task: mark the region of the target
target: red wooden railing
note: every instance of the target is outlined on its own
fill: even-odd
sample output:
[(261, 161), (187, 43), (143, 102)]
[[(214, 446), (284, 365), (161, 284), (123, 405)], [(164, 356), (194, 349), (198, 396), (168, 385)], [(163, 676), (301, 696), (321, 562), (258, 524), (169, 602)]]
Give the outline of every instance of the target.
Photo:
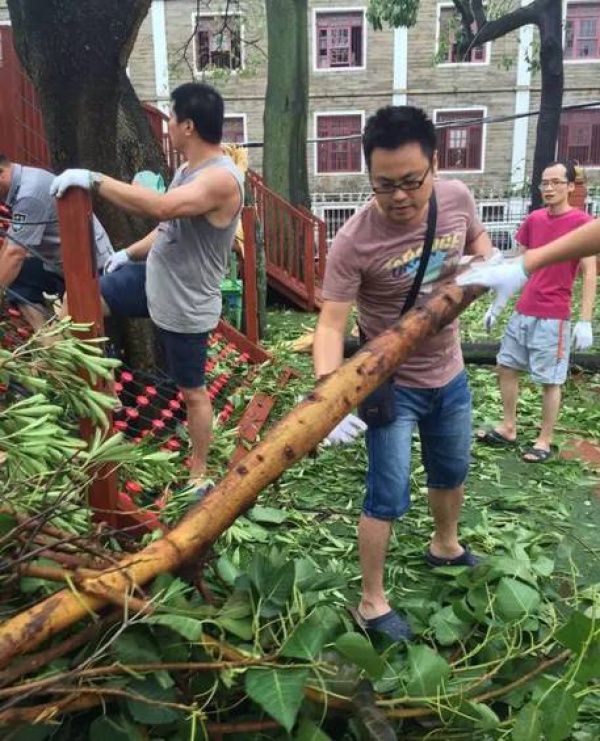
[(293, 206), (276, 193), (267, 187), (263, 178), (256, 172), (249, 170), (247, 174), (247, 183), (251, 190), (254, 204), (263, 229), (267, 271), (269, 282), (273, 287), (301, 308), (308, 311), (313, 311), (319, 308), (321, 302), (320, 285), (324, 271), (326, 255), (326, 227), (324, 222), (304, 208)]

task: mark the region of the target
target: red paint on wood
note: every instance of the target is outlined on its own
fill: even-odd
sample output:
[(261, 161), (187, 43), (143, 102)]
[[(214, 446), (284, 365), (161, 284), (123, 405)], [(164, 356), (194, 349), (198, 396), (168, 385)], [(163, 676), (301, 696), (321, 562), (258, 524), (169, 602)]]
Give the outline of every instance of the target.
[(257, 276), (256, 251), (256, 229), (254, 209), (250, 207), (244, 207), (242, 213), (242, 223), (244, 235), (243, 287), (245, 334), (250, 342), (257, 344), (260, 338), (259, 331)]

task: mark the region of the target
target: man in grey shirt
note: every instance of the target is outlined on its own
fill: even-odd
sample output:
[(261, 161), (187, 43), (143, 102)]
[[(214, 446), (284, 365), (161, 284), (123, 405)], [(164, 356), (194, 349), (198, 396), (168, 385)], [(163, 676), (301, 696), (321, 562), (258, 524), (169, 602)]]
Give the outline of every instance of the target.
[(183, 393), (188, 415), (188, 426), (192, 447), (190, 475), (200, 497), (207, 491), (206, 464), (212, 426), (212, 406), (205, 386), (204, 371), (208, 334), (217, 324), (221, 310), (220, 285), (225, 273), (243, 201), (243, 179), (232, 160), (222, 154), (221, 145), (224, 114), (224, 100), (212, 86), (188, 82), (172, 92), (172, 113), (169, 123), (169, 136), (175, 148), (184, 155), (186, 162), (176, 173), (169, 191), (165, 194), (115, 180), (105, 175), (84, 170), (68, 170), (54, 180), (51, 192), (59, 198), (70, 186), (92, 189), (115, 205), (134, 214), (157, 219), (159, 226), (140, 241), (116, 253), (101, 281), (101, 290), (105, 313), (114, 316), (150, 316), (157, 327), (164, 346), (170, 374)]
[[(45, 170), (12, 163), (6, 155), (0, 154), (0, 198), (10, 210), (10, 224), (6, 234), (6, 242), (0, 254), (0, 286), (7, 288), (7, 298), (19, 306), (24, 317), (36, 331), (44, 324), (47, 318), (44, 306), (44, 293), (62, 295), (65, 291), (56, 203), (48, 191), (55, 175)], [(99, 221), (94, 216), (94, 228), (97, 260), (99, 268), (104, 268), (114, 253), (110, 240)]]

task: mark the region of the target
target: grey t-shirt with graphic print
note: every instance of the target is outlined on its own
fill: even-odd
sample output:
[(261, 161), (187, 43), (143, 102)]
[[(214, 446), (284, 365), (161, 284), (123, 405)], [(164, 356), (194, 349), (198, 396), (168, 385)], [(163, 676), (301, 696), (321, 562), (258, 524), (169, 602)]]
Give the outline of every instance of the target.
[[(202, 333), (212, 330), (217, 325), (221, 312), (221, 286), (229, 261), (230, 253), (239, 219), (239, 212), (227, 226), (220, 228), (211, 224), (205, 216), (174, 219), (159, 224), (158, 235), (147, 258), (146, 288), (149, 313), (155, 324), (162, 329), (178, 333)], [(198, 168), (190, 170), (184, 164), (175, 174), (170, 189), (189, 183), (203, 170), (209, 168), (223, 168), (232, 173), (238, 184), (243, 204), (243, 176), (229, 157), (221, 156), (211, 159)]]
[[(56, 199), (50, 196), (50, 186), (55, 176), (48, 171), (38, 168), (28, 167), (13, 163), (11, 183), (6, 203), (11, 209), (13, 222), (8, 232), (8, 238), (33, 250), (31, 256), (42, 258), (45, 268), (49, 271), (62, 275), (62, 259)], [(96, 254), (98, 267), (102, 269), (114, 251), (108, 236), (98, 219), (94, 215), (93, 222)]]

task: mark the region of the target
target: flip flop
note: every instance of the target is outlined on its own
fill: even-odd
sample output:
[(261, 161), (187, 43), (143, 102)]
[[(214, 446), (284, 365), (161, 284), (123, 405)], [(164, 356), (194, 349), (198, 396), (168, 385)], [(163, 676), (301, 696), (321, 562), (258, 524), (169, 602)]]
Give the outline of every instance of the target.
[[(535, 446), (531, 446), (524, 451), (522, 458), (524, 462), (531, 463), (542, 463), (547, 462), (551, 458), (553, 454), (553, 450), (546, 450)], [(530, 458), (525, 457), (530, 455)]]
[(367, 632), (377, 632), (386, 634), (392, 641), (397, 642), (404, 641), (409, 642), (413, 637), (413, 633), (407, 620), (399, 615), (396, 611), (392, 609), (388, 612), (375, 618), (367, 619), (362, 616), (356, 608), (350, 608), (350, 612), (358, 626)]
[(507, 438), (498, 431), (491, 427), (490, 429), (481, 431), (477, 433), (476, 438), (477, 442), (478, 442), (492, 446), (503, 447), (508, 447), (516, 445), (516, 440), (511, 440)]
[(482, 561), (481, 557), (474, 555), (467, 546), (463, 546), (463, 553), (457, 557), (449, 559), (450, 558), (440, 558), (431, 553), (431, 549), (428, 549), (425, 555), (425, 560), (428, 565), (433, 568), (445, 566), (462, 566), (475, 567)]

